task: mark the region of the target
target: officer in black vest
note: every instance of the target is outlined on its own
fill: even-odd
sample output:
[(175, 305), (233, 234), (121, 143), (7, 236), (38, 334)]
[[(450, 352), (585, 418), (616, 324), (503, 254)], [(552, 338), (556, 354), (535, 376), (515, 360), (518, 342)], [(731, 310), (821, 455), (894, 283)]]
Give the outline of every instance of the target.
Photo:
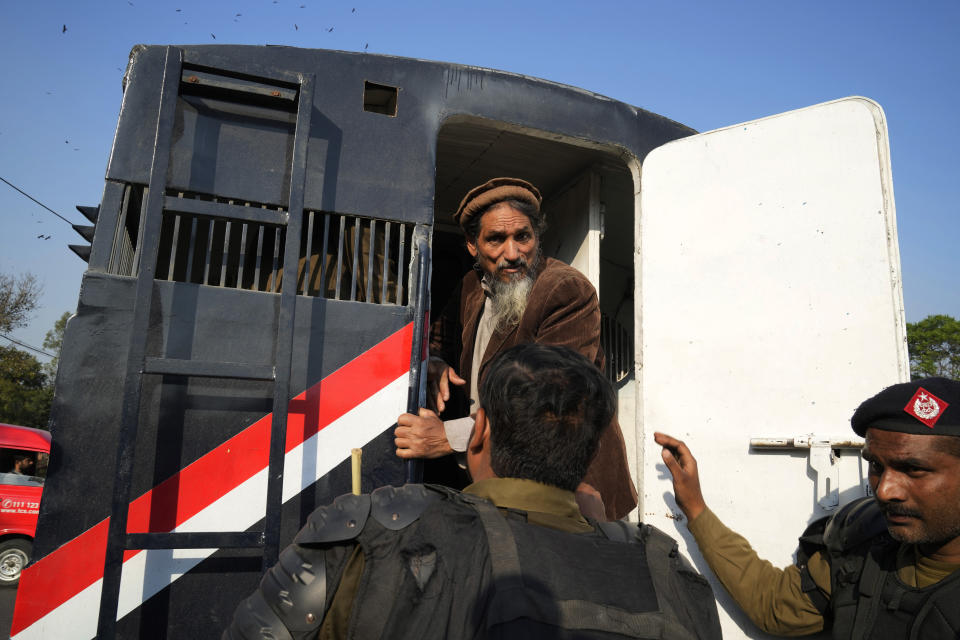
[(427, 485), (381, 488), (368, 495), (339, 497), (331, 506), (318, 509), (262, 581), (259, 590), (240, 605), (223, 639), (388, 638), (392, 639), (471, 638), (720, 638), (716, 604), (708, 584), (678, 552), (674, 540), (650, 526), (622, 522), (594, 523), (582, 518), (574, 494), (596, 449), (601, 432), (611, 421), (617, 403), (613, 387), (587, 359), (566, 347), (527, 344), (509, 348), (492, 361), (481, 385), (479, 408), (466, 455), (473, 482), (464, 492)]
[(661, 433), (654, 437), (664, 447), (662, 455), (672, 474), (677, 502), (687, 516), (688, 525), (709, 565), (742, 609), (762, 630), (783, 635), (803, 635), (829, 628), (836, 639), (960, 639), (960, 382), (936, 377), (890, 386), (859, 406), (851, 421), (855, 433), (866, 438), (863, 451), (874, 496), (854, 501), (832, 516), (813, 523), (800, 539), (797, 565), (781, 570), (760, 559), (745, 540), (724, 526), (705, 505), (700, 489), (696, 461), (684, 443)]

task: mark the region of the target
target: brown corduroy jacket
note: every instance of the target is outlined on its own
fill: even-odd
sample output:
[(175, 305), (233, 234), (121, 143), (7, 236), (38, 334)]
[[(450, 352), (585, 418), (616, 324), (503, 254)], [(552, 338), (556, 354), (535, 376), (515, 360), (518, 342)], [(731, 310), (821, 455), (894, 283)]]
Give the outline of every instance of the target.
[[(579, 352), (602, 369), (604, 357), (600, 344), (600, 313), (596, 291), (587, 278), (575, 269), (558, 260), (546, 257), (532, 287), (526, 309), (518, 325), (494, 333), (482, 357), (480, 372), (496, 354), (517, 344), (536, 343), (566, 346)], [(456, 369), (458, 374), (467, 381), (463, 387), (468, 393), (478, 324), (485, 300), (478, 272), (470, 271), (464, 278), (442, 314), (432, 325), (430, 349), (432, 356), (440, 357)], [(597, 489), (602, 496), (608, 519), (620, 519), (637, 505), (637, 494), (630, 475), (622, 432), (615, 416), (609, 428), (605, 430), (584, 481)], [(461, 414), (466, 415), (465, 402)]]

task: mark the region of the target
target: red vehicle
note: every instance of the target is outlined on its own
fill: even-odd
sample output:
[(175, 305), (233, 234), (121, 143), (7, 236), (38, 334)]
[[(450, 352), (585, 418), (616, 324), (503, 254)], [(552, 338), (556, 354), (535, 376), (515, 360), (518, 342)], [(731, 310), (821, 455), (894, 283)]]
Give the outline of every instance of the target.
[(48, 464), (51, 438), (49, 431), (0, 423), (0, 587), (13, 587), (17, 585), (22, 571), (29, 561), (38, 518), (41, 495)]

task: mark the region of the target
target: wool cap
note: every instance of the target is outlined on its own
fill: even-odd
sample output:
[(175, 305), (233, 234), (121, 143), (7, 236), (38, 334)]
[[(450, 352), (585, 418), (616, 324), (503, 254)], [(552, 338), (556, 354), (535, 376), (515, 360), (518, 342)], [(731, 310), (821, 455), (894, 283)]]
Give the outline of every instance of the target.
[(542, 197), (538, 189), (528, 182), (519, 178), (501, 177), (492, 179), (472, 189), (466, 194), (453, 218), (465, 229), (470, 219), (477, 214), (496, 202), (513, 199), (532, 204), (539, 212)]
[(944, 378), (925, 378), (888, 387), (859, 406), (851, 419), (853, 430), (861, 437), (869, 427), (912, 434), (960, 436), (960, 382)]

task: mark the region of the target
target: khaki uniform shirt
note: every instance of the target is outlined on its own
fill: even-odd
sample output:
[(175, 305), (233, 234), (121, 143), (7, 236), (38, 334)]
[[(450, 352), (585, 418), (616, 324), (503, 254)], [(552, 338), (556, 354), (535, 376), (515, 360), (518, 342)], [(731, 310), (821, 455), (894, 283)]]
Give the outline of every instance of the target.
[[(787, 636), (809, 635), (824, 629), (824, 619), (801, 588), (801, 577), (799, 568), (793, 565), (781, 570), (758, 556), (747, 540), (724, 525), (709, 508), (687, 524), (703, 556), (716, 576), (741, 608), (759, 628), (767, 632)], [(924, 587), (935, 583), (959, 569), (960, 565), (950, 565), (933, 561), (920, 555), (915, 545), (902, 545), (898, 554), (898, 577), (907, 585)], [(817, 586), (828, 596), (831, 590), (830, 567), (825, 556), (815, 552), (808, 561), (810, 574)]]

